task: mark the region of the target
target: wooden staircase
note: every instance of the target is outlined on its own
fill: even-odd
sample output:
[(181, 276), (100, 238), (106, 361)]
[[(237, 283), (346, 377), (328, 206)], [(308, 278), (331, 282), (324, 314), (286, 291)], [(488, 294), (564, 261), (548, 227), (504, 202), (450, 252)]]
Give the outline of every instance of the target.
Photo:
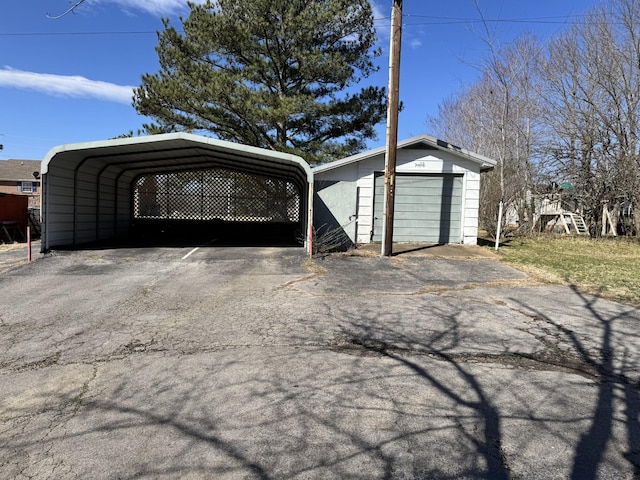
[(567, 212), (560, 215), (562, 223), (565, 229), (567, 234), (589, 235), (588, 228), (582, 216), (574, 213)]
[(589, 229), (584, 219), (580, 214), (567, 211), (548, 211), (539, 214), (537, 221), (541, 231), (560, 233), (564, 233), (570, 235), (589, 235)]

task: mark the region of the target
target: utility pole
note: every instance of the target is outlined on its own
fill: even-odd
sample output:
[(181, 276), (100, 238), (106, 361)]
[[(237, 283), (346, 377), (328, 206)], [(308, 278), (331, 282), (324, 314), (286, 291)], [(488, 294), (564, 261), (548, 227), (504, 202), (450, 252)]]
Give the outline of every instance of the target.
[(381, 256), (388, 256), (392, 254), (395, 191), (395, 175), (397, 148), (398, 114), (399, 106), (400, 62), (402, 27), (402, 0), (393, 0), (391, 22), (391, 29), (388, 101), (387, 118), (384, 187), (382, 243)]

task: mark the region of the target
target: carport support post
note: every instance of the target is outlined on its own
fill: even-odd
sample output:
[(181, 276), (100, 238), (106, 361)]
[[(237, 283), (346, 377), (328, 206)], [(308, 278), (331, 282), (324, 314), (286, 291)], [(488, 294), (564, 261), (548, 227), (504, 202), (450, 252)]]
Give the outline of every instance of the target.
[(381, 256), (388, 256), (392, 254), (394, 211), (395, 175), (397, 148), (398, 115), (399, 105), (400, 61), (402, 29), (402, 0), (393, 0), (391, 23), (391, 38), (387, 119), (385, 167), (384, 182), (384, 193), (383, 210), (384, 214)]

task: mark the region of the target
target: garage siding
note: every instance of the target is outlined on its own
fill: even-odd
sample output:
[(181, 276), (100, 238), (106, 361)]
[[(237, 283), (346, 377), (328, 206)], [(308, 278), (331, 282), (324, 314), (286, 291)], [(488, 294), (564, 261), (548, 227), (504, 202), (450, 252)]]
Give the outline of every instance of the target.
[[(396, 174), (396, 180), (393, 241), (406, 242), (452, 243), (458, 243), (462, 242), (463, 186), (463, 177), (458, 175), (424, 175)], [(382, 241), (384, 188), (384, 177), (380, 172), (375, 179), (373, 241)]]

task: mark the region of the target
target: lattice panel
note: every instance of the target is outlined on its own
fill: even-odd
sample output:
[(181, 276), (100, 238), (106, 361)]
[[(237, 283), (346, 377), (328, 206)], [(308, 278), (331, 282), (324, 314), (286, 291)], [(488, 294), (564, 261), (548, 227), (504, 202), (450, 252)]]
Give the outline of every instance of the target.
[(300, 192), (293, 183), (283, 180), (221, 169), (211, 169), (170, 173), (145, 175), (137, 180), (133, 192), (134, 219), (219, 220), (239, 222), (295, 222), (299, 221), (300, 199)]

